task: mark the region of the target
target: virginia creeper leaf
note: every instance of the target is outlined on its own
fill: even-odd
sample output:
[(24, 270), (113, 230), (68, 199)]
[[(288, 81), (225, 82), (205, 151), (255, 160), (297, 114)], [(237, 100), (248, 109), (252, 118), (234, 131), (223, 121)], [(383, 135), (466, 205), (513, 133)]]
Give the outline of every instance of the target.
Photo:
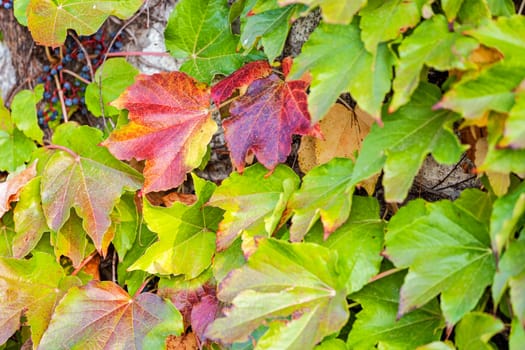
[(29, 161), (31, 154), (36, 148), (34, 142), (25, 135), (18, 129), (14, 128), (11, 133), (1, 130), (0, 131), (0, 171), (14, 172), (20, 166)]
[(319, 126), (310, 126), (310, 114), (307, 109), (307, 99), (306, 90), (309, 84), (302, 80), (297, 80), (285, 82), (279, 78), (275, 73), (267, 77), (256, 80), (248, 88), (246, 94), (233, 102), (230, 109), (231, 117), (224, 120), (225, 138), (231, 153), (232, 162), (240, 173), (244, 170), (245, 158), (252, 153), (256, 155), (259, 162), (272, 171), (279, 163), (283, 163), (291, 151), (292, 134), (319, 136)]
[(389, 110), (393, 111), (410, 100), (410, 96), (419, 84), (421, 71), (425, 65), (433, 68), (439, 71), (445, 71), (453, 69), (466, 70), (469, 65), (468, 59), (470, 54), (478, 45), (475, 39), (463, 36), (459, 33), (449, 31), (447, 20), (441, 15), (437, 15), (425, 21), (415, 29), (411, 35), (404, 39), (398, 50), (399, 50), (400, 59), (397, 66), (396, 75), (393, 83), (394, 95)]
[(321, 8), (324, 22), (335, 24), (349, 24), (352, 20), (353, 16), (367, 3), (367, 0), (279, 0), (280, 5), (285, 5), (293, 3), (302, 3), (309, 6), (311, 8), (318, 6)]
[(50, 324), (40, 343), (40, 349), (64, 349), (83, 348), (106, 349), (143, 349), (143, 341), (145, 336), (158, 325), (175, 320), (176, 328), (172, 329), (173, 334), (179, 334), (183, 331), (181, 315), (172, 304), (151, 293), (144, 293), (132, 298), (122, 288), (111, 282), (90, 281), (86, 286), (70, 289), (57, 307)]
[(56, 47), (61, 45), (65, 41), (68, 29), (74, 29), (78, 35), (89, 35), (95, 33), (101, 26), (108, 16), (112, 15), (124, 19), (129, 17), (135, 13), (144, 2), (141, 0), (92, 0), (88, 1), (62, 0), (53, 1), (49, 0), (30, 0), (27, 9), (27, 22), (33, 38), (40, 45)]
[(58, 127), (53, 137), (53, 143), (70, 148), (71, 152), (60, 150), (54, 152), (47, 162), (42, 174), (41, 187), (42, 206), (48, 225), (52, 230), (57, 231), (61, 228), (70, 216), (70, 209), (74, 207), (78, 216), (83, 219), (83, 228), (92, 239), (98, 251), (104, 255), (113, 236), (106, 233), (111, 223), (110, 213), (124, 190), (136, 190), (141, 186), (140, 175), (131, 168), (113, 157), (108, 150), (97, 145), (102, 141), (102, 131), (86, 126), (79, 127), (71, 123), (66, 123)]
[(344, 341), (340, 340), (342, 339), (334, 338), (336, 339), (329, 339), (324, 341), (320, 344), (315, 347), (314, 350), (347, 350), (347, 347)]
[(487, 0), (462, 0), (462, 3), (458, 13), (457, 20), (463, 24), (469, 25), (478, 26), (487, 21), (491, 19), (491, 15)]
[(119, 261), (122, 261), (125, 257), (128, 251), (133, 247), (136, 237), (138, 224), (137, 209), (135, 205), (134, 196), (131, 194), (126, 194), (121, 197), (119, 202), (115, 207), (111, 215), (112, 219), (112, 226), (109, 228), (115, 232), (112, 242), (118, 253)]
[[(101, 66), (97, 70), (94, 77), (94, 81), (86, 87), (85, 96), (85, 103), (90, 112), (95, 116), (99, 117), (103, 115), (108, 116), (119, 115), (119, 110), (109, 104), (116, 99), (135, 81), (135, 77), (138, 73), (138, 70), (123, 58), (113, 58), (108, 60)], [(101, 107), (101, 102), (103, 105), (103, 111)]]
[(525, 342), (525, 329), (521, 323), (520, 325), (520, 323), (516, 317), (512, 320), (511, 330), (509, 340), (509, 349), (512, 350), (519, 350)]
[(290, 78), (298, 78), (308, 71), (312, 73), (312, 82), (311, 91), (308, 98), (308, 106), (313, 122), (320, 120), (329, 110), (342, 92), (350, 92), (361, 108), (371, 114), (374, 118), (379, 119), (382, 103), (386, 94), (390, 89), (392, 74), (393, 57), (387, 46), (383, 44), (378, 46), (376, 54), (373, 55), (366, 50), (361, 40), (361, 34), (356, 21), (349, 25), (337, 25), (321, 24), (317, 27), (303, 47), (301, 53), (294, 61)]
[(404, 315), (398, 319), (396, 314), (398, 308), (400, 287), (403, 282), (404, 272), (400, 272), (384, 277), (366, 286), (360, 291), (349, 296), (353, 300), (359, 302), (364, 310), (359, 312), (350, 332), (347, 343), (349, 349), (362, 350), (376, 348), (397, 350), (414, 349), (419, 345), (425, 344), (434, 340), (439, 340), (444, 323), (439, 308), (438, 302), (434, 299), (421, 308)]
[(510, 147), (514, 148), (525, 149), (525, 90), (521, 87), (525, 85), (522, 81), (518, 90), (515, 95), (515, 103), (510, 111), (505, 125), (504, 138), (499, 142), (499, 146), (504, 147)]
[[(487, 225), (478, 218), (470, 208), (476, 208), (479, 203), (471, 202), (469, 210), (464, 207), (464, 201), (459, 205), (446, 200), (434, 203), (426, 203), (421, 200), (414, 200), (397, 212), (387, 226), (385, 255), (398, 267), (410, 267), (402, 288), (398, 315), (403, 315), (415, 308), (421, 307), (441, 292), (441, 308), (448, 324), (454, 324), (475, 307), (484, 291), (485, 287), (491, 283), (495, 270), (495, 260), (490, 247), (490, 240)], [(488, 195), (477, 191), (478, 202), (483, 202)]]
[(490, 233), (492, 242), (493, 250), (499, 255), (509, 239), (513, 237), (518, 225), (520, 218), (525, 214), (525, 183), (522, 183), (510, 193), (497, 199), (494, 204), (490, 224)]
[(210, 83), (216, 74), (229, 75), (241, 66), (244, 59), (237, 51), (238, 37), (232, 34), (228, 17), (228, 9), (227, 0), (180, 0), (170, 15), (165, 32), (166, 47), (175, 58), (187, 59), (180, 68), (180, 70), (203, 82)]
[(505, 291), (510, 287), (510, 295), (512, 307), (514, 314), (523, 326), (525, 323), (525, 238), (520, 240), (511, 242), (498, 264), (498, 269), (494, 278), (494, 282), (492, 286), (492, 294), (495, 303), (499, 303)]
[(421, 9), (425, 1), (423, 0), (369, 0), (367, 5), (360, 12), (361, 19), (360, 26), (365, 48), (370, 52), (375, 54), (379, 43), (385, 42), (398, 37), (408, 29), (414, 27), (419, 23), (421, 16)]
[(28, 260), (0, 257), (0, 294), (2, 301), (0, 305), (0, 344), (5, 343), (10, 336), (20, 327), (20, 316), (25, 315), (31, 328), (32, 340), (35, 347), (39, 344), (40, 340), (50, 321), (54, 308), (69, 287), (80, 284), (80, 280), (75, 277), (66, 277), (62, 268), (51, 255), (37, 252), (33, 252), (32, 258)]
[(290, 229), (290, 239), (293, 241), (299, 241), (303, 239), (306, 234), (320, 217), (323, 224), (325, 239), (347, 220), (349, 215), (352, 204), (352, 197), (355, 186), (351, 181), (354, 164), (352, 160), (345, 158), (334, 158), (329, 162), (313, 169), (307, 173), (303, 179), (300, 189), (293, 194), (288, 205), (289, 209), (293, 210), (292, 225)]
[[(311, 348), (325, 336), (338, 331), (347, 321), (348, 313), (342, 278), (337, 272), (337, 255), (322, 246), (306, 243), (292, 244), (272, 239), (263, 239), (259, 241), (257, 250), (248, 260), (247, 265), (235, 270), (220, 284), (218, 296), (221, 301), (233, 304), (226, 312), (226, 317), (216, 319), (208, 328), (206, 334), (209, 338), (228, 343), (243, 341), (260, 325), (271, 319), (279, 319), (279, 324), (272, 323), (269, 331), (258, 341), (265, 344), (267, 337), (272, 339), (272, 343), (286, 342), (292, 337), (295, 341), (295, 348)], [(285, 319), (293, 314), (293, 319)]]
[(450, 128), (450, 124), (458, 118), (456, 114), (443, 111), (433, 111), (432, 107), (441, 95), (437, 86), (422, 83), (414, 93), (410, 102), (392, 114), (384, 116), (384, 126), (373, 125), (369, 134), (365, 139), (355, 165), (352, 180), (354, 184), (367, 179), (380, 171), (384, 167), (383, 184), (385, 188), (385, 197), (387, 201), (400, 202), (404, 200), (415, 176), (427, 155), (430, 151), (439, 163), (452, 164), (458, 161), (464, 149)]
[(212, 267), (213, 271), (213, 276), (217, 282), (221, 282), (229, 273), (231, 271), (240, 267), (245, 264), (246, 260), (243, 253), (242, 248), (242, 240), (239, 236), (226, 250), (218, 251), (215, 256)]
[(22, 190), (26, 184), (36, 176), (36, 162), (27, 168), (17, 173), (10, 174), (6, 181), (0, 183), (0, 218), (8, 211), (10, 210), (11, 204), (13, 202), (18, 201)]
[(438, 341), (434, 341), (434, 342), (420, 346), (415, 350), (456, 350), (456, 348), (452, 342), (450, 341), (444, 341), (446, 342)]
[(488, 5), (493, 16), (510, 16), (516, 13), (515, 5), (514, 4), (512, 0), (487, 0)]
[(211, 89), (211, 97), (216, 106), (220, 106), (221, 103), (227, 99), (238, 89), (244, 89), (250, 85), (255, 80), (268, 76), (272, 71), (272, 69), (268, 62), (260, 60), (260, 61), (250, 62), (216, 84)]
[(267, 171), (259, 163), (247, 168), (242, 175), (234, 172), (226, 179), (222, 183), (209, 200), (208, 205), (219, 207), (225, 210), (224, 218), (219, 225), (219, 229), (217, 233), (217, 250), (221, 251), (229, 247), (241, 234), (245, 244), (254, 237), (267, 237), (273, 234), (281, 220), (289, 198), (299, 185), (299, 179), (293, 170), (283, 165), (278, 166), (271, 175), (267, 176)]
[(17, 93), (13, 99), (11, 106), (11, 112), (13, 120), (19, 130), (20, 130), (29, 138), (41, 144), (43, 140), (43, 133), (38, 124), (36, 105), (42, 98), (44, 90), (43, 84), (35, 87), (34, 91), (28, 90), (23, 90)]
[(459, 350), (490, 350), (495, 349), (490, 345), (486, 343), (496, 334), (504, 330), (504, 323), (492, 315), (480, 312), (471, 312), (464, 316), (457, 326), (455, 336), (455, 342)]
[(13, 0), (13, 13), (18, 22), (24, 26), (27, 26), (27, 8), (29, 4), (30, 0), (17, 0), (15, 3)]
[(198, 201), (191, 205), (186, 205), (180, 202), (176, 202), (168, 208), (154, 206), (144, 201), (144, 219), (150, 229), (158, 234), (159, 240), (150, 247), (146, 251), (128, 270), (135, 270), (139, 269), (154, 274), (184, 274), (187, 279), (195, 278), (210, 266), (215, 250), (215, 232), (222, 217), (222, 211), (217, 208), (202, 206), (207, 202), (214, 191), (216, 186), (212, 183), (193, 176)]
[[(88, 241), (86, 233), (82, 226), (82, 221), (74, 211), (72, 210), (68, 219), (60, 229), (56, 232), (51, 232), (51, 242), (54, 248), (55, 256), (59, 257), (63, 255), (70, 258), (74, 268), (78, 267), (82, 262), (91, 252), (88, 247)], [(93, 246), (91, 244), (91, 250), (93, 250)]]
[(144, 173), (145, 179), (144, 192), (165, 190), (179, 186), (184, 180), (186, 173), (199, 166), (206, 152), (208, 144), (217, 127), (211, 117), (209, 89), (183, 73), (177, 72), (150, 75), (137, 75), (135, 83), (126, 90), (112, 105), (121, 109), (125, 108), (129, 110), (130, 123), (115, 131), (103, 143), (117, 158), (129, 160), (133, 158), (140, 160), (146, 159)]

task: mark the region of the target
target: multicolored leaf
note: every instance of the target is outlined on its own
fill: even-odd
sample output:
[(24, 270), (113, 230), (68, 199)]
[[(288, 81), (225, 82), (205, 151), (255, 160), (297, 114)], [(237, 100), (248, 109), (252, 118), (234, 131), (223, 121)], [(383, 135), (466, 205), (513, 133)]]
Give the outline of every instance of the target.
[(259, 344), (294, 344), (287, 348), (311, 348), (326, 336), (338, 331), (346, 322), (349, 314), (346, 303), (346, 295), (341, 277), (337, 271), (337, 255), (329, 250), (316, 244), (292, 244), (272, 239), (261, 239), (255, 252), (248, 260), (246, 265), (234, 271), (220, 284), (218, 296), (221, 301), (233, 304), (225, 312), (226, 316), (215, 320), (207, 329), (206, 334), (209, 338), (226, 343), (240, 342), (248, 339), (249, 335), (262, 324), (267, 324), (270, 328), (259, 340)]
[(0, 183), (0, 218), (7, 212), (10, 210), (11, 204), (13, 202), (18, 201), (22, 190), (23, 190), (24, 186), (36, 176), (36, 161), (31, 166), (17, 173), (10, 174), (6, 181)]
[(279, 0), (279, 4), (284, 5), (295, 3), (302, 3), (312, 8), (320, 6), (324, 22), (335, 24), (349, 24), (352, 20), (353, 16), (367, 3), (367, 0)]
[(199, 166), (217, 126), (211, 117), (209, 89), (184, 73), (175, 72), (150, 75), (138, 75), (134, 84), (127, 89), (112, 105), (121, 109), (125, 108), (129, 110), (130, 123), (112, 132), (109, 138), (102, 143), (119, 159), (129, 159), (146, 160), (144, 172), (145, 179), (144, 191), (148, 192), (165, 190), (179, 186), (185, 180), (185, 174)]
[(279, 78), (275, 73), (267, 77), (256, 80), (249, 87), (245, 94), (233, 102), (230, 109), (231, 117), (223, 121), (225, 136), (230, 151), (233, 164), (239, 172), (243, 172), (246, 157), (252, 154), (268, 169), (273, 170), (279, 163), (283, 163), (291, 151), (292, 134), (319, 136), (319, 126), (310, 126), (310, 117), (307, 107), (307, 97), (306, 90), (309, 84), (302, 80), (297, 80), (285, 82)]
[(179, 334), (183, 331), (181, 315), (171, 303), (152, 293), (144, 293), (132, 298), (120, 286), (108, 281), (92, 281), (84, 286), (70, 289), (57, 307), (47, 330), (42, 338), (40, 345), (41, 349), (61, 349), (86, 348), (123, 350), (132, 349), (143, 349), (143, 342), (148, 333), (165, 323), (175, 324), (171, 334)]

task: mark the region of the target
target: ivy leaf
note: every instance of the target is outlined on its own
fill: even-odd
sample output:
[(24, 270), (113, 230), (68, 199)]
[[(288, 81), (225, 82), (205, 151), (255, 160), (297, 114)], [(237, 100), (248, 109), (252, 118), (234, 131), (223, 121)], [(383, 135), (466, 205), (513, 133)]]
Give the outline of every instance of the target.
[(362, 31), (362, 37), (366, 50), (375, 54), (378, 44), (397, 38), (404, 32), (410, 28), (414, 27), (419, 23), (421, 16), (421, 9), (425, 2), (424, 0), (369, 0), (367, 6), (360, 11), (361, 20), (360, 21), (360, 27)]
[(509, 349), (512, 350), (519, 350), (521, 346), (525, 343), (525, 329), (515, 316), (512, 321), (511, 328), (511, 330), (509, 340)]
[(54, 248), (55, 256), (65, 256), (71, 259), (73, 267), (78, 267), (93, 249), (93, 244), (90, 251), (88, 247), (88, 240), (85, 231), (82, 226), (82, 221), (74, 211), (72, 210), (68, 219), (60, 229), (56, 232), (51, 232), (51, 242)]
[(347, 220), (350, 213), (350, 209), (352, 205), (352, 196), (355, 186), (351, 181), (354, 164), (352, 160), (345, 158), (335, 158), (327, 163), (317, 167), (308, 172), (304, 177), (300, 189), (293, 194), (288, 205), (289, 209), (293, 210), (292, 224), (290, 230), (290, 239), (293, 241), (299, 241), (303, 239), (306, 234), (320, 217), (324, 228), (324, 237), (326, 238)]
[(227, 178), (215, 192), (207, 204), (213, 206), (219, 207), (225, 210), (224, 218), (221, 222), (217, 234), (217, 250), (221, 251), (229, 247), (241, 234), (245, 245), (249, 238), (260, 236), (271, 236), (279, 223), (284, 222), (281, 218), (285, 210), (288, 200), (294, 191), (298, 188), (300, 180), (293, 170), (283, 165), (278, 166), (271, 175), (267, 176), (267, 171), (259, 163), (247, 168), (242, 175), (234, 172)]
[[(113, 58), (108, 60), (101, 66), (97, 70), (94, 77), (94, 81), (86, 87), (85, 96), (86, 106), (92, 114), (98, 117), (103, 115), (110, 116), (119, 115), (119, 110), (109, 104), (120, 96), (135, 80), (135, 76), (139, 73), (137, 69), (129, 63), (123, 58)], [(101, 108), (101, 100), (103, 104), (103, 112)], [(102, 92), (102, 98), (100, 95)]]
[(7, 212), (9, 211), (12, 202), (18, 201), (22, 190), (26, 184), (36, 176), (36, 161), (31, 166), (17, 173), (10, 174), (5, 182), (0, 183), (0, 218)]
[(525, 149), (525, 88), (524, 90), (525, 84), (522, 82), (515, 95), (515, 103), (510, 111), (507, 119), (505, 125), (504, 138), (497, 144), (501, 147), (507, 147)]
[(400, 288), (403, 282), (404, 272), (400, 272), (384, 277), (366, 286), (360, 291), (349, 296), (353, 300), (359, 302), (364, 310), (359, 312), (348, 337), (347, 344), (349, 349), (362, 350), (375, 348), (375, 345), (379, 348), (401, 350), (409, 348), (414, 349), (418, 346), (440, 339), (441, 331), (444, 325), (437, 300), (433, 300), (423, 307), (398, 318), (396, 314), (398, 308)]
[(216, 84), (211, 89), (211, 97), (217, 107), (219, 105), (233, 94), (236, 89), (244, 89), (250, 85), (253, 81), (267, 76), (272, 72), (272, 68), (267, 61), (260, 60), (260, 61), (251, 62), (245, 65), (227, 77)]
[(74, 207), (76, 212), (83, 220), (83, 226), (87, 233), (92, 239), (98, 251), (104, 255), (112, 238), (106, 233), (111, 224), (110, 213), (124, 190), (135, 190), (141, 187), (140, 175), (131, 168), (116, 159), (104, 148), (97, 145), (102, 139), (102, 132), (96, 129), (85, 126), (79, 127), (70, 123), (60, 125), (57, 129), (53, 138), (53, 143), (68, 147), (71, 151), (67, 152), (62, 150), (56, 151), (49, 159), (42, 173), (41, 188), (42, 206), (49, 228), (55, 231), (60, 230), (70, 215), (70, 209)]
[(180, 202), (176, 202), (169, 208), (151, 206), (146, 200), (144, 204), (144, 219), (150, 229), (158, 234), (159, 240), (148, 248), (144, 253), (128, 270), (143, 270), (153, 274), (172, 274), (176, 275), (184, 274), (187, 279), (195, 278), (210, 266), (215, 250), (215, 232), (218, 224), (222, 217), (222, 211), (217, 208), (203, 206), (215, 190), (214, 184), (193, 176), (198, 201), (191, 205), (186, 205)]
[(111, 282), (90, 281), (86, 286), (70, 289), (57, 307), (50, 324), (39, 346), (44, 349), (64, 349), (81, 348), (142, 349), (145, 336), (156, 327), (164, 323), (175, 320), (176, 328), (172, 329), (172, 333), (179, 334), (183, 331), (181, 315), (172, 304), (151, 293), (144, 293), (132, 298), (122, 288)]
[(514, 235), (521, 217), (522, 217), (525, 212), (525, 183), (522, 183), (510, 193), (497, 199), (494, 204), (490, 224), (490, 232), (493, 249), (499, 256), (503, 248)]
[(416, 89), (419, 84), (421, 72), (425, 65), (433, 68), (439, 71), (445, 71), (453, 69), (466, 70), (469, 66), (468, 58), (471, 52), (479, 46), (475, 39), (463, 36), (459, 33), (449, 31), (447, 20), (441, 15), (437, 15), (425, 21), (415, 29), (411, 35), (404, 39), (399, 48), (400, 59), (393, 84), (394, 95), (388, 111), (394, 111), (402, 105), (408, 102), (412, 93)]
[(2, 295), (2, 302), (0, 306), (0, 344), (5, 343), (10, 336), (20, 327), (20, 317), (25, 315), (31, 328), (32, 340), (35, 347), (39, 344), (41, 337), (48, 325), (56, 305), (65, 293), (68, 288), (81, 283), (76, 277), (66, 277), (62, 268), (51, 255), (37, 252), (33, 252), (32, 258), (27, 260), (0, 257), (0, 295)]
[(74, 29), (78, 35), (89, 35), (95, 33), (101, 26), (106, 19), (111, 15), (124, 19), (128, 18), (136, 12), (142, 4), (143, 0), (122, 0), (118, 1), (110, 0), (93, 0), (89, 1), (63, 0), (54, 1), (44, 0), (30, 0), (27, 9), (27, 21), (28, 27), (34, 39), (39, 45), (56, 47), (60, 45), (65, 41), (68, 29)]
[(126, 194), (121, 197), (119, 202), (115, 207), (111, 215), (112, 219), (112, 225), (110, 228), (114, 233), (114, 237), (112, 241), (113, 244), (118, 253), (119, 261), (122, 262), (128, 251), (132, 249), (137, 235), (138, 219), (138, 215), (135, 200), (135, 196), (131, 194)]
[[(460, 199), (459, 204), (444, 200), (436, 203), (426, 203), (421, 200), (413, 201), (398, 211), (388, 224), (386, 236), (386, 255), (398, 267), (410, 267), (402, 288), (398, 315), (403, 315), (415, 308), (421, 307), (441, 292), (441, 308), (448, 324), (453, 325), (476, 306), (486, 287), (491, 283), (495, 270), (495, 260), (490, 247), (490, 239), (487, 225), (470, 210), (465, 208), (466, 202)], [(486, 200), (487, 194), (477, 192), (477, 202), (468, 203), (471, 208)]]
[(188, 60), (181, 65), (180, 70), (203, 82), (210, 83), (216, 74), (229, 75), (241, 66), (244, 59), (237, 51), (238, 37), (232, 34), (228, 17), (229, 8), (226, 0), (180, 0), (170, 16), (164, 35), (167, 48), (174, 57)]
[(112, 105), (120, 109), (125, 108), (129, 110), (130, 123), (111, 133), (110, 137), (102, 143), (118, 158), (129, 160), (133, 158), (140, 160), (146, 159), (144, 174), (145, 178), (144, 191), (148, 192), (165, 190), (179, 186), (184, 180), (186, 173), (199, 166), (217, 126), (211, 117), (209, 89), (180, 71), (150, 75), (137, 75), (135, 83), (126, 90)]
[(316, 28), (303, 47), (301, 53), (294, 61), (290, 78), (298, 78), (308, 71), (312, 73), (312, 82), (311, 91), (308, 97), (308, 106), (313, 122), (319, 121), (329, 110), (341, 93), (349, 91), (360, 107), (375, 118), (380, 119), (381, 106), (386, 94), (390, 89), (392, 74), (393, 57), (386, 45), (379, 45), (374, 56), (366, 50), (361, 40), (361, 35), (357, 21), (349, 25), (331, 25), (322, 23)]
[(516, 10), (515, 11), (515, 6), (512, 0), (487, 0), (488, 5), (493, 16), (510, 16), (515, 14)]
[(455, 332), (455, 342), (459, 350), (490, 350), (494, 349), (488, 342), (494, 335), (504, 330), (505, 328), (503, 322), (491, 315), (480, 312), (471, 312), (463, 317), (457, 326)]
[(14, 172), (20, 166), (29, 161), (30, 160), (32, 152), (37, 148), (33, 141), (26, 136), (20, 131), (15, 128), (10, 133), (2, 130), (0, 130), (0, 171)]
[(367, 0), (278, 0), (281, 6), (293, 3), (302, 3), (309, 6), (311, 8), (318, 6), (321, 8), (324, 22), (335, 24), (349, 24), (352, 20), (353, 16), (367, 3)]
[(459, 117), (455, 114), (444, 111), (435, 111), (431, 108), (440, 97), (439, 89), (433, 85), (422, 83), (414, 93), (410, 102), (394, 113), (383, 117), (384, 126), (373, 125), (369, 134), (363, 142), (359, 156), (356, 161), (352, 178), (354, 185), (380, 172), (384, 165), (384, 171), (383, 184), (385, 188), (385, 197), (388, 202), (400, 202), (405, 199), (412, 182), (428, 153), (432, 153), (435, 159), (441, 163), (452, 164), (458, 161), (464, 149), (449, 126)]
[(207, 328), (206, 337), (228, 343), (243, 341), (259, 326), (270, 319), (270, 329), (258, 342), (265, 343), (269, 337), (273, 344), (294, 342), (296, 348), (311, 348), (326, 336), (339, 330), (347, 321), (348, 313), (344, 289), (341, 279), (337, 272), (337, 258), (336, 254), (321, 246), (305, 243), (293, 244), (271, 239), (263, 239), (258, 242), (258, 247), (245, 266), (233, 271), (220, 285), (218, 296), (221, 301), (233, 304), (226, 312), (226, 317), (217, 319)]
[(495, 303), (499, 303), (505, 291), (510, 287), (510, 295), (512, 307), (514, 314), (518, 319), (522, 325), (525, 325), (525, 242), (523, 238), (519, 240), (511, 242), (498, 264), (498, 269), (494, 278), (494, 282), (492, 286), (492, 294)]
[(307, 99), (306, 90), (309, 84), (302, 80), (297, 80), (285, 82), (279, 78), (275, 73), (267, 77), (256, 80), (248, 88), (246, 94), (233, 102), (230, 109), (231, 117), (224, 120), (225, 138), (231, 153), (232, 162), (240, 173), (244, 170), (245, 158), (251, 154), (255, 154), (259, 162), (272, 171), (279, 163), (283, 163), (291, 151), (292, 134), (319, 136), (319, 126), (310, 126), (310, 116), (307, 109)]
[(12, 115), (13, 121), (16, 125), (18, 129), (22, 131), (27, 137), (41, 144), (43, 141), (43, 133), (38, 124), (36, 105), (42, 98), (44, 90), (43, 84), (35, 87), (34, 91), (28, 90), (23, 90), (17, 93), (13, 99), (11, 106)]

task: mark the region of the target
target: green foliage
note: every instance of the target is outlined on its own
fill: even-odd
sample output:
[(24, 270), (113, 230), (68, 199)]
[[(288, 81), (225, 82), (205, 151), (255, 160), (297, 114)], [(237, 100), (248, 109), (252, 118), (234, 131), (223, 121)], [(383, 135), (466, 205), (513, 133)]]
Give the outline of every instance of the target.
[[(37, 122), (39, 106), (46, 99), (42, 85), (15, 93), (8, 107), (0, 107), (0, 350), (32, 346), (36, 349), (164, 349), (168, 335), (180, 335), (189, 329), (210, 349), (369, 349), (470, 350), (500, 348), (521, 349), (525, 341), (525, 68), (525, 17), (516, 13), (511, 0), (354, 0), (199, 0), (180, 0), (171, 13), (165, 33), (169, 54), (183, 61), (180, 71), (143, 75), (123, 58), (111, 58), (98, 68), (85, 93), (86, 105), (92, 115), (104, 118), (105, 133), (92, 126), (63, 121), (43, 132)], [(80, 35), (95, 33), (110, 14), (125, 19), (135, 14), (143, 1), (63, 1), (19, 0), (13, 4), (17, 20), (28, 27), (36, 43), (54, 47), (62, 45), (70, 28)], [(371, 129), (350, 159), (335, 154), (303, 174), (295, 170), (294, 135), (321, 137), (319, 123), (337, 101), (347, 104), (348, 94), (356, 105), (349, 130)], [(475, 165), (475, 174), (491, 187), (463, 190), (455, 201), (450, 197), (434, 202), (413, 198), (418, 189), (441, 195), (439, 184), (430, 189), (412, 185), (421, 167), (430, 155), (440, 164)], [(282, 56), (294, 20), (319, 8), (321, 20), (294, 61)], [(208, 159), (216, 159), (217, 150), (208, 144), (217, 130), (223, 131), (234, 169), (223, 181), (210, 182), (202, 178)], [(111, 268), (103, 268), (98, 259), (110, 262)], [(111, 270), (109, 277), (90, 274)], [(328, 127), (322, 129), (326, 140), (331, 139)], [(382, 179), (373, 189), (369, 180)]]

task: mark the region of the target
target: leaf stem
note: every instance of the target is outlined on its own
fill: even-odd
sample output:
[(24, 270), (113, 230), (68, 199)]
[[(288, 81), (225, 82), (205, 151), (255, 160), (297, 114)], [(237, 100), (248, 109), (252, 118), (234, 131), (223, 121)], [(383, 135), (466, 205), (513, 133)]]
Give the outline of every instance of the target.
[(98, 253), (97, 250), (94, 250), (89, 256), (85, 258), (77, 268), (72, 272), (71, 276), (76, 276)]
[(93, 67), (90, 60), (89, 55), (87, 51), (78, 38), (74, 32), (70, 30), (69, 33), (69, 34), (77, 44), (83, 53), (86, 61), (87, 66), (88, 66), (91, 78), (92, 81), (94, 78), (94, 72)]
[(86, 84), (90, 84), (92, 82), (82, 77), (76, 73), (68, 69), (64, 68), (63, 68), (62, 72), (70, 75), (81, 81)]
[(156, 52), (136, 51), (130, 51), (128, 52), (110, 52), (106, 53), (105, 57), (118, 57), (139, 56), (159, 56), (163, 57), (170, 56), (170, 54), (166, 52)]
[(66, 122), (67, 124), (68, 120), (67, 109), (65, 103), (64, 96), (60, 82), (58, 77), (56, 73), (54, 76), (54, 78), (58, 93), (62, 111), (64, 122)]
[(78, 160), (80, 159), (80, 156), (76, 153), (70, 149), (66, 147), (59, 145), (54, 144), (51, 144), (44, 146), (44, 148), (49, 149), (54, 149), (63, 151), (67, 153), (73, 157)]
[(380, 273), (370, 279), (368, 283), (371, 283), (388, 276), (398, 272), (402, 270), (404, 270), (404, 268), (392, 268), (394, 269), (387, 270)]
[(144, 280), (144, 281), (141, 285), (137, 290), (134, 295), (134, 299), (135, 298), (142, 293), (143, 290), (147, 285), (153, 278), (154, 276), (152, 275), (150, 276)]

